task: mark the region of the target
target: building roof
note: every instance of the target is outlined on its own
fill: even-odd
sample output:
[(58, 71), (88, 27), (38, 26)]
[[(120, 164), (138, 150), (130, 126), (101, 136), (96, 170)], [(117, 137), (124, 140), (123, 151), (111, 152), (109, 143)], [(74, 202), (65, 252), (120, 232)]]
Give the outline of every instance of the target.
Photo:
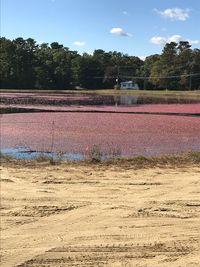
[(131, 83), (132, 85), (133, 81), (123, 81), (125, 82), (121, 82), (121, 84), (125, 83), (128, 84), (126, 83)]

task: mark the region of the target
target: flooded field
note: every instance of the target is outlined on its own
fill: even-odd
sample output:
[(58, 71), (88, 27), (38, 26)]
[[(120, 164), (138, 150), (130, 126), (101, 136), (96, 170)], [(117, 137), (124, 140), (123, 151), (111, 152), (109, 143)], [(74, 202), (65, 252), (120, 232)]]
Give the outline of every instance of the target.
[[(41, 160), (25, 162), (2, 158), (1, 173), (1, 230), (3, 238), (1, 243), (2, 255), (1, 267), (13, 266), (24, 267), (76, 267), (95, 266), (124, 267), (179, 267), (198, 266), (200, 242), (199, 227), (200, 209), (199, 154), (195, 153), (197, 158), (181, 156), (146, 159), (142, 158), (125, 161), (120, 160), (97, 164), (86, 162), (69, 162), (61, 161), (57, 164), (49, 164), (54, 162)], [(3, 95), (1, 121), (1, 152), (14, 157), (32, 159), (45, 156), (54, 159), (67, 159), (78, 160), (96, 158), (132, 157), (137, 155), (150, 156), (172, 154), (189, 151), (200, 151), (200, 102), (192, 100), (182, 100), (176, 103), (154, 100), (140, 103), (131, 97), (120, 103), (102, 101), (103, 97), (94, 95), (94, 104), (90, 95), (70, 95), (35, 95), (23, 96), (13, 95)], [(96, 98), (101, 98), (99, 104), (95, 103)]]
[(104, 105), (108, 106), (111, 105), (130, 106), (134, 105), (155, 104), (185, 104), (200, 103), (200, 99), (195, 99), (195, 97), (190, 98), (178, 97), (166, 97), (152, 96), (132, 95), (128, 94), (110, 95), (104, 95), (92, 93), (86, 93), (88, 94), (82, 93), (49, 93), (51, 94), (43, 93), (14, 93), (0, 93), (1, 99), (1, 104), (20, 104), (24, 105), (31, 104), (37, 104), (60, 105), (58, 106), (67, 105), (81, 105), (88, 106), (86, 105), (100, 106)]
[(111, 156), (124, 157), (131, 157), (137, 155), (151, 156), (176, 153), (188, 151), (200, 151), (200, 99), (194, 99), (134, 96), (128, 95), (105, 95), (72, 93), (66, 94), (22, 93), (1, 93), (1, 100), (1, 122), (1, 151), (6, 154), (22, 158), (33, 158), (38, 156), (38, 153), (45, 153), (50, 156), (57, 157), (57, 153), (63, 158), (80, 160), (91, 156), (95, 148), (98, 152), (100, 157), (107, 158)]

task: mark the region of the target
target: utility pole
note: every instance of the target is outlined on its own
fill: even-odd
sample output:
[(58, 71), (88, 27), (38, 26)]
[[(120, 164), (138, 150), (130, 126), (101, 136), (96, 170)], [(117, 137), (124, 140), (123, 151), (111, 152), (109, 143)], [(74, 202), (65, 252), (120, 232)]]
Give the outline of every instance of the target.
[(116, 64), (117, 70), (117, 78), (116, 79), (117, 87), (119, 87), (119, 83), (120, 77), (119, 78), (120, 74), (120, 67), (117, 65)]
[(118, 65), (117, 67), (117, 71), (118, 79), (119, 80), (120, 73), (120, 69)]

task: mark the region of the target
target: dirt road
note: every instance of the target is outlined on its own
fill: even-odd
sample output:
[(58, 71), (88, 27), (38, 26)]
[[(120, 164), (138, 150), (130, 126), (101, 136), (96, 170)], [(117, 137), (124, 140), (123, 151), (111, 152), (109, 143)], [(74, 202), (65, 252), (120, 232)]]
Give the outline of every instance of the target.
[(32, 166), (5, 164), (1, 168), (1, 213), (2, 217), (1, 230), (2, 267), (18, 266), (29, 267), (49, 266), (60, 267), (87, 266), (94, 267), (98, 266), (121, 267), (179, 267), (196, 267), (200, 265), (200, 167), (194, 166), (182, 168), (159, 168), (137, 169), (130, 167), (64, 164), (53, 166), (40, 164)]

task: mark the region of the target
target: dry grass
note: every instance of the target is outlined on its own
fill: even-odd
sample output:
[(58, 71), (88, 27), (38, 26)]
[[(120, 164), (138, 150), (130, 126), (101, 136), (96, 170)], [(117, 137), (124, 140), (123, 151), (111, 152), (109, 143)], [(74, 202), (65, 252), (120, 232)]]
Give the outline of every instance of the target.
[(39, 163), (46, 166), (51, 165), (56, 165), (58, 164), (74, 166), (99, 166), (97, 167), (104, 166), (113, 166), (121, 168), (122, 166), (123, 168), (130, 167), (136, 169), (151, 168), (155, 167), (164, 168), (168, 167), (171, 168), (176, 168), (180, 167), (181, 168), (187, 166), (196, 165), (200, 165), (200, 151), (195, 152), (191, 152), (173, 155), (169, 155), (157, 157), (149, 157), (139, 156), (132, 158), (113, 158), (106, 160), (101, 160), (98, 154), (96, 160), (96, 156), (92, 155), (90, 159), (78, 161), (62, 160), (57, 159), (55, 160), (51, 157), (47, 155), (42, 155), (34, 160), (15, 159), (9, 156), (0, 155), (1, 161), (2, 166), (8, 165), (12, 165), (21, 166), (21, 165), (28, 166), (37, 166)]

